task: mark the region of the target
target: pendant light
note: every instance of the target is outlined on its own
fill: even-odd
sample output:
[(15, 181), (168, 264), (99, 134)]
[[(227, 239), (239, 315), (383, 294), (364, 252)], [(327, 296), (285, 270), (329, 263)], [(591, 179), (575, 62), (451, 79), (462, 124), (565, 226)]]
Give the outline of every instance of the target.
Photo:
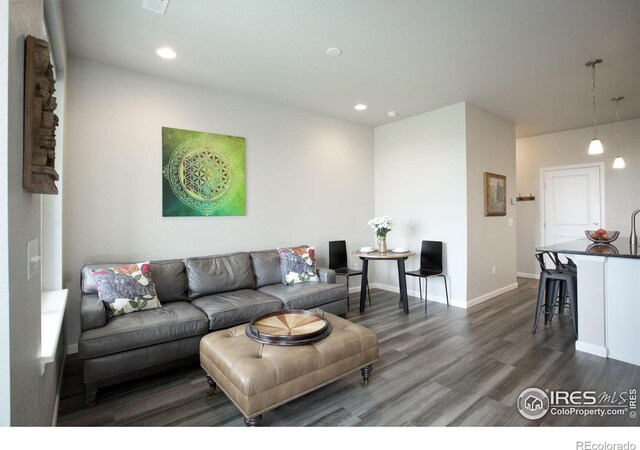
[(614, 98), (611, 100), (616, 102), (616, 107), (617, 129), (617, 156), (613, 163), (613, 169), (620, 169), (625, 168), (626, 165), (624, 159), (620, 155), (620, 121), (619, 106), (619, 102), (625, 98), (621, 96), (621, 97)]
[(601, 142), (597, 137), (596, 107), (596, 80), (595, 82), (596, 66), (601, 63), (602, 63), (602, 59), (595, 59), (595, 60), (587, 62), (586, 66), (592, 68), (592, 83), (593, 105), (593, 115), (594, 133), (594, 137), (589, 146), (588, 152), (590, 155), (601, 154), (603, 153), (603, 147)]

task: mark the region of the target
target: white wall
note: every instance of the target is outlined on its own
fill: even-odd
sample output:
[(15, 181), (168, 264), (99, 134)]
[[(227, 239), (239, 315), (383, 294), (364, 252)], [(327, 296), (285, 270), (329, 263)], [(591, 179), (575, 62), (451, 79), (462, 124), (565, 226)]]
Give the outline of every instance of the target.
[(59, 195), (46, 195), (42, 197), (42, 219), (45, 224), (42, 228), (41, 250), (42, 264), (42, 287), (44, 291), (58, 290), (62, 289), (63, 276), (62, 245), (63, 227), (62, 218), (64, 191), (64, 173), (63, 160), (64, 148), (66, 69), (66, 57), (67, 53), (61, 2), (48, 1), (44, 3), (47, 37), (51, 45), (51, 57), (56, 77), (55, 94), (57, 102), (56, 114), (60, 120), (56, 130), (56, 155), (55, 168), (60, 178), (56, 184), (58, 188)]
[(616, 123), (598, 126), (598, 136), (605, 148), (605, 153), (601, 155), (587, 155), (588, 144), (594, 136), (592, 127), (520, 139), (516, 140), (517, 168), (517, 192), (526, 195), (533, 193), (536, 197), (535, 202), (517, 202), (518, 225), (517, 230), (518, 255), (517, 266), (520, 273), (535, 274), (539, 272), (534, 256), (536, 247), (540, 245), (540, 169), (544, 168), (598, 162), (605, 162), (605, 213), (604, 222), (607, 229), (621, 231), (621, 236), (616, 243), (622, 243), (628, 238), (630, 231), (630, 213), (640, 207), (640, 119), (621, 122), (621, 146), (620, 151), (627, 164), (626, 169), (613, 169), (612, 164), (616, 154)]
[(6, 161), (7, 175), (6, 195), (7, 203), (7, 253), (2, 252), (2, 258), (8, 258), (9, 306), (10, 386), (11, 403), (10, 424), (15, 425), (50, 425), (52, 421), (59, 365), (60, 360), (56, 361), (56, 368), (50, 367), (42, 374), (40, 360), (40, 313), (41, 281), (39, 276), (35, 276), (28, 282), (26, 276), (26, 244), (29, 240), (41, 238), (41, 195), (28, 192), (22, 188), (23, 144), (24, 42), (26, 34), (43, 38), (43, 1), (8, 2), (8, 102)]
[[(71, 289), (67, 313), (68, 341), (71, 346), (76, 343), (80, 332), (79, 315), (79, 274), (84, 263), (97, 260), (130, 260), (176, 258), (308, 243), (318, 246), (319, 265), (328, 264), (328, 240), (346, 239), (350, 248), (369, 244), (366, 223), (374, 214), (374, 149), (372, 128), (270, 103), (184, 84), (78, 59), (71, 58), (67, 72), (67, 123), (65, 143), (64, 262), (65, 284)], [(161, 126), (246, 137), (247, 216), (238, 217), (162, 217), (162, 155)]]
[[(389, 215), (398, 222), (397, 227), (387, 235), (388, 247), (406, 246), (416, 253), (415, 257), (408, 259), (406, 263), (407, 271), (419, 268), (420, 245), (422, 240), (438, 240), (444, 242), (444, 270), (449, 279), (450, 296), (454, 303), (465, 305), (467, 296), (467, 212), (465, 103), (454, 105), (375, 128), (375, 216)], [(397, 266), (394, 262), (380, 261), (370, 263), (374, 281), (385, 286), (398, 286)], [(429, 297), (445, 297), (443, 283), (433, 280), (430, 285)], [(409, 290), (418, 290), (418, 281), (408, 276), (407, 285)], [(375, 242), (373, 232), (369, 230), (371, 238), (367, 246)]]
[[(0, 427), (10, 426), (10, 412), (11, 408), (10, 399), (10, 316), (9, 287), (8, 204), (8, 159), (1, 154), (0, 159), (0, 216)], [(8, 72), (9, 50), (8, 46), (9, 10), (8, 2), (0, 1), (0, 148), (4, 149), (8, 148)]]
[[(467, 297), (470, 306), (489, 296), (517, 287), (516, 274), (516, 244), (515, 208), (508, 199), (515, 197), (516, 177), (515, 125), (467, 103), (466, 107), (467, 183), (467, 237), (468, 251), (467, 284), (468, 288)], [(507, 176), (507, 216), (484, 217), (484, 171)], [(493, 265), (497, 271), (493, 275)], [(509, 218), (513, 222), (509, 226)]]

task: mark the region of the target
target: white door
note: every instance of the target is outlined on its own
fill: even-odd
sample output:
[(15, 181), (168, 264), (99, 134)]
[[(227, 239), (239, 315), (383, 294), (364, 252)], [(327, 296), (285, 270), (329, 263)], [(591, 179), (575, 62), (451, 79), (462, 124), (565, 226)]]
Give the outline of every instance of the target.
[(576, 168), (543, 170), (544, 206), (543, 231), (544, 245), (551, 245), (585, 237), (584, 230), (594, 230), (603, 227), (601, 187), (601, 167), (597, 166)]

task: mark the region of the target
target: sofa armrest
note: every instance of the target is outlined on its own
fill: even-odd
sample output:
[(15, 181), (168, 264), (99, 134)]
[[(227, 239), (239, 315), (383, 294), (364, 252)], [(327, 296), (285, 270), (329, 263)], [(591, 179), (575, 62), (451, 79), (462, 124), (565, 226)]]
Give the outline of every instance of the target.
[(320, 282), (322, 282), (330, 284), (335, 284), (336, 282), (336, 274), (334, 270), (326, 268), (317, 268), (317, 272), (320, 280)]
[(105, 326), (107, 321), (106, 318), (106, 311), (104, 306), (97, 294), (89, 294), (85, 295), (82, 295), (80, 308), (81, 316), (81, 331), (84, 331)]

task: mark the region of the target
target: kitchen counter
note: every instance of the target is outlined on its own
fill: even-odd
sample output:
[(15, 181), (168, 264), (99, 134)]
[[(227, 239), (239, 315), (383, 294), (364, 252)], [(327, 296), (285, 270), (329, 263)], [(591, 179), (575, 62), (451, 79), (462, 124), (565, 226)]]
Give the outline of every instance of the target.
[(564, 243), (540, 247), (536, 249), (539, 252), (555, 252), (565, 254), (596, 256), (618, 257), (625, 258), (635, 258), (640, 259), (640, 255), (638, 252), (638, 247), (631, 249), (629, 237), (620, 237), (611, 244), (597, 244), (585, 238)]
[(637, 322), (640, 317), (640, 256), (637, 248), (631, 249), (628, 237), (620, 237), (611, 245), (596, 245), (585, 238), (568, 242), (536, 248), (540, 252), (555, 252), (570, 258), (576, 263), (577, 269), (578, 297), (578, 338), (575, 345), (576, 350), (604, 357), (620, 360), (640, 366), (640, 327)]

